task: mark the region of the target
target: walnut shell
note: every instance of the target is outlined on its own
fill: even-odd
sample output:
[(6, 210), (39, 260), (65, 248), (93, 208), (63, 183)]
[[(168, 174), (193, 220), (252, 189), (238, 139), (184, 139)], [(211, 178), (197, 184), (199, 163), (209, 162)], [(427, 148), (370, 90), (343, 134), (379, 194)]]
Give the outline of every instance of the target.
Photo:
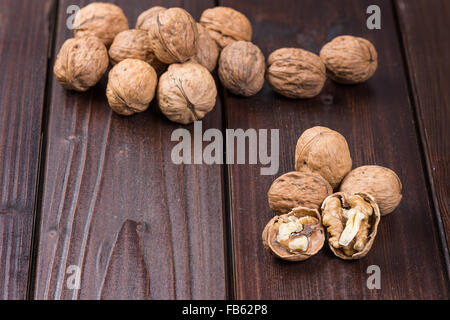
[(165, 9), (167, 8), (161, 6), (155, 6), (141, 13), (138, 18), (137, 21), (135, 28), (139, 30), (143, 30), (148, 31), (151, 24), (150, 22), (152, 18), (155, 15), (161, 11), (167, 10)]
[(251, 41), (252, 35), (252, 27), (250, 22), (244, 14), (231, 8), (218, 6), (213, 8), (207, 9), (201, 14), (200, 22), (208, 31), (211, 37), (216, 41), (220, 48), (224, 48), (231, 42), (240, 40)]
[(150, 64), (159, 75), (164, 69), (165, 65), (157, 59), (150, 45), (150, 41), (147, 31), (132, 29), (123, 31), (116, 36), (109, 50), (109, 54), (112, 64), (114, 65), (128, 58), (141, 60)]
[(351, 36), (338, 36), (328, 43), (324, 45), (320, 52), (320, 56), (327, 69), (328, 76), (336, 82), (344, 84), (353, 84), (363, 82), (373, 76), (377, 68), (377, 53), (374, 46), (367, 39)]
[(96, 84), (101, 78), (106, 71), (109, 63), (107, 50), (102, 41), (95, 37), (87, 37), (85, 38), (72, 38), (65, 41), (58, 54), (54, 66), (54, 74), (61, 85), (68, 90), (85, 91)]
[(149, 29), (148, 31), (153, 50), (160, 61), (164, 63), (169, 64), (186, 61), (196, 54), (198, 35), (198, 29), (195, 21), (189, 13), (183, 9), (179, 8), (171, 8), (166, 10), (162, 10), (153, 15), (149, 20)]
[(298, 140), (295, 153), (295, 167), (297, 171), (304, 172), (313, 172), (319, 174), (329, 182), (333, 188), (336, 188), (345, 176), (352, 169), (352, 161), (348, 145), (346, 139), (338, 132), (325, 127), (318, 126), (305, 130)]
[(281, 48), (271, 53), (268, 58), (268, 68), (266, 74), (266, 79), (273, 90), (282, 95), (291, 98), (312, 98), (320, 93), (326, 80), (326, 69), (319, 56), (305, 50), (296, 48)]
[(332, 193), (332, 188), (328, 182), (318, 174), (312, 173), (303, 173), (296, 171), (292, 171), (277, 178), (272, 184), (268, 192), (268, 200), (270, 208), (277, 213), (288, 213), (294, 208), (300, 206), (314, 209), (318, 209), (325, 198)]
[(216, 100), (217, 92), (215, 82), (212, 76), (206, 68), (197, 63), (191, 61), (181, 64), (171, 64), (168, 69), (160, 78), (157, 93), (158, 104), (162, 112), (172, 121), (184, 124), (188, 124), (194, 121), (201, 119), (214, 108)]
[[(370, 251), (377, 233), (378, 227), (380, 220), (380, 210), (374, 198), (370, 195), (363, 192), (359, 192), (352, 194), (338, 192), (327, 197), (323, 202), (321, 208), (322, 222), (326, 231), (329, 247), (336, 256), (345, 260), (353, 260), (363, 258)], [(372, 208), (372, 213), (367, 222), (368, 224), (366, 241), (364, 247), (359, 251), (354, 250), (349, 246), (345, 248), (341, 247), (335, 248), (330, 242), (330, 227), (326, 226), (325, 213), (328, 209), (327, 206), (334, 199), (338, 199), (340, 204), (340, 208), (346, 210), (351, 208), (349, 201), (350, 197), (354, 195), (360, 196), (366, 203), (366, 204)], [(352, 246), (355, 242), (351, 242)]]
[(94, 2), (82, 8), (76, 15), (74, 21), (75, 28), (74, 33), (76, 38), (90, 36), (95, 36), (102, 40), (104, 44), (108, 47), (119, 32), (129, 29), (127, 18), (121, 8), (113, 4), (100, 2)]
[(143, 61), (135, 59), (125, 59), (113, 67), (110, 72), (108, 82), (106, 94), (110, 107), (117, 113), (123, 115), (131, 115), (135, 113), (142, 112), (146, 110), (154, 96), (157, 82), (157, 76), (155, 70), (147, 63)]
[(198, 63), (202, 65), (206, 68), (211, 72), (216, 68), (217, 62), (219, 54), (219, 48), (214, 40), (210, 36), (208, 32), (199, 24), (197, 22), (197, 27), (199, 35), (197, 46), (197, 51), (195, 55), (190, 60)]
[(255, 45), (250, 42), (244, 41), (237, 41), (231, 43), (223, 49), (220, 55), (218, 73), (220, 79), (223, 85), (233, 93), (237, 95), (248, 96), (254, 95), (259, 91), (260, 91), (264, 83), (265, 64), (264, 57), (260, 49)]
[(402, 184), (396, 173), (390, 169), (381, 166), (373, 165), (369, 165), (359, 167), (351, 171), (344, 179), (340, 187), (340, 191), (349, 193), (360, 192), (368, 193), (374, 197), (379, 207), (382, 216), (386, 215), (394, 211), (399, 204), (402, 198)]
[[(297, 207), (287, 214), (273, 217), (268, 223), (264, 229), (262, 236), (263, 246), (275, 256), (281, 259), (289, 261), (303, 261), (318, 253), (323, 246), (325, 239), (325, 234), (321, 222), (321, 218), (318, 210), (302, 207)], [(308, 225), (302, 230), (308, 239), (308, 249), (304, 252), (292, 252), (283, 247), (277, 240), (277, 235), (279, 231), (279, 224), (292, 216), (299, 218), (309, 216), (317, 219), (317, 224)]]

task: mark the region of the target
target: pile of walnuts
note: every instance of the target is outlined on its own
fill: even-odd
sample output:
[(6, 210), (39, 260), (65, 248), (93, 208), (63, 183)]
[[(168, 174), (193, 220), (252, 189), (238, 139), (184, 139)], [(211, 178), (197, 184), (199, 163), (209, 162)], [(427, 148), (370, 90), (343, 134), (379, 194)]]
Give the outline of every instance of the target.
[(298, 140), (295, 152), (295, 171), (284, 174), (273, 182), (268, 192), (269, 206), (277, 215), (270, 220), (263, 231), (262, 238), (264, 247), (277, 257), (290, 261), (299, 261), (307, 259), (319, 251), (327, 238), (330, 249), (336, 256), (346, 260), (360, 259), (368, 253), (373, 244), (381, 217), (390, 213), (399, 205), (402, 197), (402, 185), (398, 176), (390, 169), (374, 165), (362, 166), (352, 170), (352, 160), (346, 139), (338, 132), (325, 127), (317, 126), (304, 131)]
[(266, 79), (275, 92), (290, 98), (310, 98), (319, 94), (323, 87), (327, 76), (340, 83), (357, 83), (365, 81), (373, 75), (377, 67), (377, 52), (368, 40), (351, 36), (339, 36), (321, 48), (320, 56), (302, 49), (294, 48), (280, 48), (269, 55), (266, 68), (265, 57), (259, 48), (251, 42), (252, 34), (252, 25), (245, 15), (231, 8), (218, 6), (204, 11), (198, 24), (185, 9), (155, 6), (143, 12), (138, 18), (134, 29), (129, 29), (129, 23), (122, 9), (113, 4), (94, 2), (81, 9), (74, 18), (74, 38), (68, 39), (61, 48), (54, 65), (54, 74), (62, 86), (70, 90), (85, 91), (99, 82), (107, 70), (110, 62), (113, 66), (109, 73), (106, 95), (111, 108), (118, 114), (127, 115), (145, 111), (155, 96), (162, 112), (170, 120), (185, 124), (201, 119), (214, 108), (217, 94), (216, 84), (211, 74), (218, 63), (218, 75), (221, 82), (232, 93), (243, 96), (252, 96), (261, 90)]

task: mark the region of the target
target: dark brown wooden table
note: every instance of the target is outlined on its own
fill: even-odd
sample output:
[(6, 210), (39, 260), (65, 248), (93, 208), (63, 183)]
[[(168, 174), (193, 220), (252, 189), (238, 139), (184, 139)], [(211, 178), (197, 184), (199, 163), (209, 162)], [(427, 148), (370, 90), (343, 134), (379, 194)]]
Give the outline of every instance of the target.
[[(218, 4), (232, 7), (245, 13), (253, 24), (253, 40), (266, 55), (279, 47), (301, 47), (318, 53), (322, 45), (337, 35), (350, 34), (365, 37), (374, 43), (379, 53), (379, 68), (372, 79), (357, 86), (341, 86), (328, 80), (322, 93), (311, 100), (291, 100), (275, 94), (267, 85), (254, 97), (244, 98), (231, 95), (218, 84), (220, 94), (215, 109), (203, 119), (203, 129), (280, 129), (280, 174), (294, 169), (293, 155), (296, 141), (303, 130), (315, 125), (328, 126), (342, 133), (348, 140), (355, 166), (372, 163), (389, 167), (397, 172), (404, 184), (403, 199), (397, 211), (382, 219), (378, 235), (370, 254), (362, 260), (349, 262), (336, 259), (327, 248), (308, 261), (293, 264), (276, 260), (263, 249), (260, 239), (261, 230), (273, 214), (268, 207), (266, 193), (275, 176), (260, 176), (260, 165), (176, 165), (171, 162), (172, 131), (181, 127), (160, 115), (154, 102), (148, 111), (132, 117), (117, 116), (108, 108), (105, 96), (106, 77), (94, 88), (83, 94), (65, 91), (54, 78), (52, 72), (55, 55), (64, 41), (73, 33), (66, 27), (67, 7), (73, 3), (83, 7), (89, 0), (0, 0), (0, 298), (5, 299), (104, 299), (117, 298), (148, 299), (449, 299), (450, 193), (450, 42), (448, 34), (449, 0), (406, 0), (390, 1), (342, 0), (322, 1), (312, 0), (194, 1), (114, 0), (124, 10), (133, 27), (140, 12), (156, 4), (185, 7), (197, 20), (204, 9)], [(376, 3), (381, 9), (381, 30), (366, 29), (366, 7)], [(368, 290), (366, 269), (371, 265), (379, 265), (381, 272), (381, 289)], [(78, 266), (80, 271), (80, 290), (71, 289), (67, 282), (73, 274), (70, 266)], [(192, 132), (193, 125), (184, 127)]]

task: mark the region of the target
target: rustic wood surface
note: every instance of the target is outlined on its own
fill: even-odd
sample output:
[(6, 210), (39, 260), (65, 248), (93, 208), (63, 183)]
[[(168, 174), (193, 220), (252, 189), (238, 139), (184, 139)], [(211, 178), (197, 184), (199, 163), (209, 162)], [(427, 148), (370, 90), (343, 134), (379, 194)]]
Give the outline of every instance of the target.
[[(3, 173), (0, 184), (0, 299), (259, 299), (449, 299), (448, 238), (450, 234), (449, 185), (449, 102), (448, 83), (450, 42), (446, 34), (450, 5), (444, 0), (380, 1), (339, 0), (326, 1), (212, 0), (190, 1), (114, 0), (124, 10), (132, 28), (139, 13), (155, 5), (184, 7), (198, 20), (202, 11), (217, 4), (233, 7), (248, 15), (253, 25), (253, 40), (266, 55), (279, 47), (301, 47), (317, 53), (325, 42), (340, 34), (351, 34), (366, 37), (374, 43), (379, 52), (379, 68), (374, 77), (364, 84), (349, 86), (338, 85), (329, 80), (319, 97), (309, 100), (291, 100), (274, 93), (267, 84), (256, 96), (249, 98), (235, 97), (220, 86), (216, 108), (203, 119), (203, 131), (209, 128), (280, 129), (280, 168), (277, 176), (265, 176), (260, 174), (261, 165), (174, 165), (171, 160), (171, 133), (178, 128), (187, 128), (192, 134), (195, 127), (173, 124), (159, 113), (155, 101), (147, 112), (130, 117), (117, 116), (109, 110), (105, 96), (106, 75), (97, 86), (82, 94), (63, 90), (51, 73), (56, 53), (72, 32), (66, 28), (67, 6), (74, 4), (85, 6), (90, 0), (0, 0), (0, 112), (0, 168)], [(348, 139), (355, 167), (365, 164), (377, 164), (395, 169), (404, 184), (403, 199), (396, 212), (382, 219), (376, 241), (369, 255), (360, 261), (348, 262), (336, 259), (326, 247), (316, 257), (301, 263), (287, 263), (274, 259), (261, 246), (261, 231), (273, 214), (267, 203), (266, 192), (275, 177), (294, 169), (294, 149), (298, 137), (306, 128), (323, 124), (339, 131)], [(382, 14), (382, 30), (366, 29), (366, 7), (378, 3)], [(381, 290), (368, 290), (366, 270), (371, 264), (381, 267)], [(81, 290), (69, 289), (73, 266), (81, 267)], [(54, 48), (47, 52), (53, 37), (55, 41)]]
[[(434, 221), (434, 214), (430, 206), (409, 100), (407, 86), (391, 3), (387, 1), (376, 1), (382, 10), (382, 30), (370, 31), (365, 26), (365, 11), (371, 1), (260, 1), (235, 1), (227, 0), (222, 3), (244, 12), (252, 21), (254, 28), (253, 41), (260, 46), (266, 57), (274, 50), (281, 47), (302, 47), (317, 53), (325, 42), (340, 34), (351, 34), (368, 38), (379, 50), (379, 68), (373, 78), (361, 85), (344, 86), (328, 81), (321, 95), (316, 98), (302, 101), (283, 98), (272, 91), (266, 84), (262, 91), (250, 100), (226, 94), (224, 100), (228, 128), (280, 128), (280, 174), (294, 170), (294, 152), (297, 139), (304, 130), (314, 125), (323, 125), (341, 132), (348, 140), (355, 167), (365, 164), (376, 164), (389, 167), (398, 173), (403, 183), (403, 200), (395, 212), (382, 219), (377, 238), (369, 255), (360, 261), (347, 262), (335, 258), (327, 247), (313, 258), (299, 264), (282, 262), (272, 257), (261, 245), (261, 231), (273, 215), (267, 203), (265, 195), (275, 176), (260, 176), (259, 165), (230, 165), (231, 205), (233, 235), (235, 296), (239, 299), (394, 299), (413, 298), (417, 299), (448, 298), (448, 281), (438, 233)], [(366, 285), (367, 269), (371, 265), (378, 265), (381, 270), (381, 290), (369, 290)]]
[[(176, 142), (171, 142), (172, 131), (183, 126), (172, 123), (156, 112), (154, 102), (148, 112), (130, 117), (116, 116), (108, 107), (105, 95), (106, 75), (102, 82), (89, 92), (82, 94), (65, 91), (55, 80), (52, 85), (53, 89), (49, 113), (48, 136), (40, 228), (39, 252), (37, 264), (35, 299), (79, 299), (114, 298), (155, 299), (226, 298), (223, 224), (222, 171), (221, 166), (176, 165), (171, 162), (171, 151)], [(60, 1), (56, 49), (72, 34), (66, 27), (66, 9), (69, 4), (85, 5), (86, 1)], [(133, 27), (139, 13), (154, 5), (155, 1), (115, 1), (124, 11)], [(81, 290), (71, 290), (65, 285), (68, 278), (66, 271), (73, 264), (82, 269)], [(219, 102), (214, 111), (203, 123), (203, 128), (221, 128), (221, 108)], [(197, 19), (204, 9), (213, 5), (211, 1), (195, 2), (182, 3)], [(163, 2), (167, 6), (180, 6), (181, 2)], [(187, 127), (192, 134), (194, 126)]]
[[(47, 67), (47, 53), (49, 41), (49, 13), (53, 0), (43, 0), (31, 2), (0, 0), (0, 63), (1, 67), (0, 78), (0, 187), (0, 299), (24, 299), (26, 295), (29, 270), (35, 199), (37, 192), (37, 180), (39, 168), (41, 127), (43, 110)], [(25, 22), (18, 27), (17, 23), (18, 19)]]
[(427, 163), (427, 173), (431, 179), (431, 191), (436, 208), (440, 213), (447, 235), (447, 251), (450, 244), (450, 128), (448, 124), (450, 117), (450, 59), (450, 42), (447, 30), (450, 10), (450, 2), (444, 0), (434, 1), (432, 6), (429, 1), (422, 0), (407, 1), (402, 0), (397, 2), (400, 25), (405, 46), (405, 51), (419, 127)]

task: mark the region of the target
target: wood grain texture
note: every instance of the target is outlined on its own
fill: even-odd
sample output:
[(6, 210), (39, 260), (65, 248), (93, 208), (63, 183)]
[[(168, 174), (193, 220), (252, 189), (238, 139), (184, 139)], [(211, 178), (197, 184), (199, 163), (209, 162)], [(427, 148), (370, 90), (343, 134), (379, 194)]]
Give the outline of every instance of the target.
[[(1, 63), (0, 82), (0, 236), (0, 299), (24, 299), (26, 295), (34, 212), (34, 204), (39, 166), (39, 158), (42, 115), (44, 107), (44, 102), (47, 62), (47, 54), (49, 42), (49, 14), (53, 0), (25, 1), (14, 1), (0, 0), (0, 59)], [(26, 23), (17, 23), (22, 20)]]
[[(323, 91), (318, 97), (308, 100), (292, 100), (277, 95), (267, 85), (254, 97), (246, 99), (225, 93), (224, 102), (228, 128), (280, 128), (280, 169), (278, 175), (294, 169), (294, 152), (297, 139), (304, 130), (315, 125), (323, 125), (341, 132), (348, 140), (355, 167), (366, 164), (376, 164), (389, 167), (397, 172), (404, 185), (403, 200), (396, 211), (382, 219), (377, 237), (369, 255), (362, 260), (349, 262), (336, 259), (327, 247), (316, 256), (302, 263), (288, 263), (277, 260), (264, 250), (261, 241), (261, 233), (265, 225), (273, 215), (267, 203), (266, 193), (276, 176), (261, 176), (259, 165), (229, 165), (233, 236), (235, 297), (240, 299), (417, 299), (448, 298), (449, 286), (446, 278), (444, 261), (429, 199), (408, 94), (405, 73), (390, 1), (376, 1), (382, 12), (382, 30), (371, 31), (366, 28), (366, 8), (374, 1), (306, 1), (270, 0), (239, 1), (225, 0), (220, 3), (240, 10), (250, 18), (254, 28), (253, 40), (266, 55), (279, 47), (300, 47), (318, 53), (322, 45), (337, 35), (348, 34), (365, 37), (374, 43), (379, 53), (379, 68), (373, 78), (363, 84), (351, 86), (338, 85), (328, 80)], [(369, 265), (378, 265), (381, 270), (381, 290), (369, 290), (366, 285), (367, 277), (366, 270)]]
[(428, 169), (431, 180), (431, 189), (435, 197), (436, 205), (439, 209), (445, 229), (447, 245), (450, 247), (450, 128), (448, 124), (450, 120), (450, 65), (450, 39), (448, 35), (448, 20), (450, 16), (450, 3), (444, 0), (429, 2), (420, 0), (406, 1), (396, 1), (402, 36), (405, 46), (406, 59), (408, 64), (413, 95), (421, 134), (428, 163)]
[[(45, 181), (40, 224), (40, 237), (34, 298), (43, 299), (220, 299), (226, 298), (223, 226), (222, 170), (220, 166), (176, 165), (171, 162), (171, 151), (176, 142), (171, 142), (171, 133), (182, 126), (169, 121), (157, 111), (157, 104), (153, 101), (149, 110), (131, 117), (122, 117), (111, 112), (105, 97), (106, 75), (97, 86), (82, 94), (66, 91), (54, 79), (48, 131), (48, 147), (46, 151)], [(197, 19), (205, 8), (215, 4), (210, 1), (134, 1), (122, 0), (113, 2), (122, 7), (132, 28), (139, 13), (154, 5), (183, 6)], [(65, 26), (66, 9), (69, 4), (85, 5), (87, 1), (64, 0), (60, 2), (57, 48), (72, 34)], [(79, 266), (81, 271), (81, 289), (72, 291), (65, 285), (70, 275), (65, 273), (70, 265)], [(203, 128), (221, 128), (221, 108), (219, 100), (215, 109), (203, 120)], [(185, 126), (192, 134), (193, 125)]]

